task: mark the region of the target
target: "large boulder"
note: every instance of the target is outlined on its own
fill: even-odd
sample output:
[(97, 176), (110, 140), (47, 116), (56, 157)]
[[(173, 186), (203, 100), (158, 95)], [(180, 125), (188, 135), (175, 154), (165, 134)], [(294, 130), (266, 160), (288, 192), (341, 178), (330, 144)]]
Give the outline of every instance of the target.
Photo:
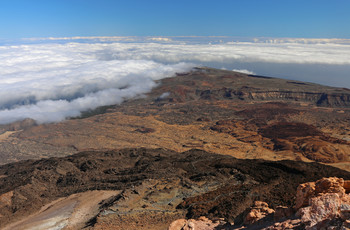
[(308, 206), (309, 204), (310, 199), (317, 196), (321, 194), (332, 193), (336, 193), (342, 196), (345, 194), (344, 181), (342, 178), (332, 177), (328, 178), (323, 178), (315, 182), (310, 182), (302, 184), (299, 185), (297, 189), (295, 210), (296, 209), (300, 209), (300, 208)]
[(245, 217), (244, 224), (248, 224), (246, 225), (252, 224), (274, 213), (275, 212), (273, 209), (269, 208), (267, 203), (265, 202), (259, 201), (255, 201), (253, 206)]
[[(332, 177), (330, 178), (324, 178), (313, 183), (306, 183), (299, 186), (297, 192), (296, 208), (299, 208), (296, 215), (300, 217), (302, 223), (306, 225), (307, 229), (320, 229), (326, 226), (334, 225), (338, 227), (347, 223), (350, 218), (350, 195), (345, 192), (348, 191), (344, 188), (344, 184), (348, 185), (348, 181), (345, 181), (341, 178)], [(304, 204), (308, 202), (307, 206)]]

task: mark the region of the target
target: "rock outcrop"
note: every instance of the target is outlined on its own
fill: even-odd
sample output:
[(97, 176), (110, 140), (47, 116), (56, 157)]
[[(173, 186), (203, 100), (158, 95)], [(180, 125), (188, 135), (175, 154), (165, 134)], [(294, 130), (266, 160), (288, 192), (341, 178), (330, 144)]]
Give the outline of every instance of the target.
[(299, 185), (297, 191), (296, 198), (296, 202), (295, 209), (298, 209), (297, 210), (301, 208), (309, 205), (309, 201), (313, 198), (323, 194), (331, 193), (331, 194), (335, 193), (342, 197), (345, 195), (344, 180), (345, 179), (340, 178), (333, 177), (329, 178), (324, 178), (315, 182), (310, 182)]
[[(315, 182), (310, 182), (299, 185), (297, 190), (295, 210), (297, 210), (294, 216), (291, 212), (289, 216), (283, 216), (288, 219), (281, 222), (277, 222), (272, 226), (267, 227), (266, 229), (293, 229), (297, 228), (312, 229), (346, 229), (350, 227), (350, 195), (346, 193), (345, 184), (347, 185), (350, 181), (345, 181), (341, 178), (332, 177), (328, 178), (323, 178)], [(276, 217), (277, 210), (275, 213), (275, 219), (284, 219)]]
[(308, 102), (318, 106), (333, 107), (350, 107), (350, 92), (346, 93), (333, 93), (311, 92), (293, 91), (275, 90), (275, 89), (267, 91), (262, 90), (251, 87), (244, 87), (241, 89), (224, 88), (215, 90), (206, 90), (202, 91), (198, 90), (196, 92), (196, 96), (198, 96), (202, 99), (224, 99), (252, 101), (296, 101)]
[[(298, 209), (297, 214), (300, 218), (302, 223), (306, 223), (307, 229), (319, 229), (325, 226), (331, 225), (336, 220), (338, 220), (337, 226), (340, 223), (347, 226), (347, 220), (350, 220), (350, 195), (346, 193), (344, 186), (344, 180), (340, 178), (331, 177), (333, 178), (324, 178), (313, 183), (308, 183), (300, 185), (297, 190), (297, 199), (296, 208)], [(304, 204), (308, 201), (307, 205)]]
[(211, 226), (212, 221), (202, 217), (196, 221), (192, 220), (184, 220), (174, 221), (171, 226), (186, 226), (183, 228), (168, 228), (173, 230), (188, 229), (195, 229), (193, 228), (184, 228), (190, 223), (194, 226), (206, 226), (206, 228), (197, 228), (200, 229), (260, 229), (273, 230), (296, 229), (307, 229), (311, 230), (326, 229), (350, 229), (350, 194), (346, 193), (346, 189), (350, 180), (345, 181), (341, 178), (332, 177), (328, 178), (323, 178), (315, 182), (311, 182), (300, 184), (297, 189), (296, 202), (294, 209), (284, 206), (279, 206), (274, 209), (269, 208), (267, 202), (255, 201), (253, 206), (246, 212), (243, 224), (240, 225), (226, 222), (222, 220), (220, 226)]
[(269, 215), (271, 215), (276, 212), (273, 209), (269, 208), (267, 203), (265, 202), (259, 201), (255, 201), (253, 205), (248, 213), (245, 218), (244, 223), (245, 224), (249, 225), (254, 223), (268, 216)]
[(171, 223), (168, 229), (169, 230), (200, 230), (217, 229), (221, 229), (228, 225), (223, 219), (211, 220), (203, 216), (196, 219), (188, 219), (190, 220), (183, 219), (179, 219)]

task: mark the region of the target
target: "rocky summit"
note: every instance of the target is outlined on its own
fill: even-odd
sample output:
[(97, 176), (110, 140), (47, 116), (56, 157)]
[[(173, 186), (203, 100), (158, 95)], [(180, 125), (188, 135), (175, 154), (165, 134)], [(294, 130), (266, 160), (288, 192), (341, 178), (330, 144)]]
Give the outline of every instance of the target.
[(160, 80), (157, 85), (149, 94), (112, 106), (101, 107), (60, 123), (40, 124), (28, 119), (0, 127), (0, 229), (101, 229), (165, 229), (171, 227), (186, 229), (204, 225), (219, 229), (244, 228), (259, 229), (263, 227), (269, 229), (307, 228), (314, 229), (326, 226), (347, 227), (347, 198), (349, 191), (350, 169), (350, 90), (296, 81), (240, 73), (203, 67), (194, 69), (188, 73), (179, 73), (173, 77)]

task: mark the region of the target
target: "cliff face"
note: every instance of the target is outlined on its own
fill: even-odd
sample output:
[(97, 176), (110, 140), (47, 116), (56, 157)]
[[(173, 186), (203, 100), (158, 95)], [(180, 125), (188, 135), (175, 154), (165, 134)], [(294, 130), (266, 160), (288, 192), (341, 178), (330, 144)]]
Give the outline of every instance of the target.
[(277, 90), (261, 91), (254, 88), (245, 87), (244, 89), (240, 90), (229, 88), (224, 88), (216, 90), (197, 90), (195, 95), (202, 99), (206, 100), (211, 99), (230, 99), (235, 100), (258, 101), (274, 101), (297, 102), (305, 102), (313, 104), (313, 105), (329, 107), (350, 107), (350, 94), (342, 93), (333, 93), (329, 94), (321, 92), (309, 92), (287, 91)]
[(302, 102), (309, 103), (316, 106), (331, 107), (350, 107), (350, 89), (331, 87), (310, 83), (291, 81), (275, 78), (248, 75), (226, 71), (206, 68), (199, 72), (195, 72), (190, 75), (182, 74), (175, 79), (164, 79), (162, 82), (162, 89), (166, 88), (172, 93), (170, 100), (176, 102), (182, 102), (192, 100), (244, 100), (249, 102), (254, 101), (273, 101), (296, 102)]
[(282, 91), (268, 91), (266, 92), (254, 92), (242, 93), (246, 98), (252, 100), (270, 100), (281, 101), (279, 100), (288, 101), (309, 102), (313, 104), (318, 106), (339, 107), (350, 107), (350, 94), (338, 93), (334, 93), (330, 94), (318, 92), (304, 92)]

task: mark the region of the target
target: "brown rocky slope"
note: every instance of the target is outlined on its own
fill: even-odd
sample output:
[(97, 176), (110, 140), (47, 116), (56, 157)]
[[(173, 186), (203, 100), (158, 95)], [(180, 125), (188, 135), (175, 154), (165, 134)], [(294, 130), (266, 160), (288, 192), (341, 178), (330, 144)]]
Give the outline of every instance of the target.
[[(181, 153), (163, 149), (150, 149), (140, 148), (108, 151), (84, 152), (62, 158), (53, 158), (36, 161), (32, 160), (9, 164), (0, 167), (0, 218), (1, 228), (9, 224), (13, 224), (31, 214), (37, 213), (42, 206), (63, 197), (91, 190), (109, 191), (113, 190), (119, 192), (109, 196), (99, 203), (98, 211), (87, 220), (80, 225), (95, 229), (164, 229), (172, 220), (183, 217), (198, 217), (204, 215), (211, 217), (222, 217), (238, 223), (241, 219), (240, 214), (250, 207), (252, 202), (258, 200), (267, 201), (273, 208), (279, 205), (292, 205), (294, 201), (294, 195), (298, 184), (310, 181), (314, 181), (323, 177), (336, 176), (350, 180), (350, 173), (336, 168), (316, 163), (310, 163), (287, 161), (243, 160), (228, 156), (209, 153), (202, 150), (192, 150)], [(67, 207), (61, 209), (49, 215), (51, 223), (58, 215), (62, 216)], [(69, 203), (73, 208), (76, 203)], [(69, 225), (64, 221), (67, 230)]]

